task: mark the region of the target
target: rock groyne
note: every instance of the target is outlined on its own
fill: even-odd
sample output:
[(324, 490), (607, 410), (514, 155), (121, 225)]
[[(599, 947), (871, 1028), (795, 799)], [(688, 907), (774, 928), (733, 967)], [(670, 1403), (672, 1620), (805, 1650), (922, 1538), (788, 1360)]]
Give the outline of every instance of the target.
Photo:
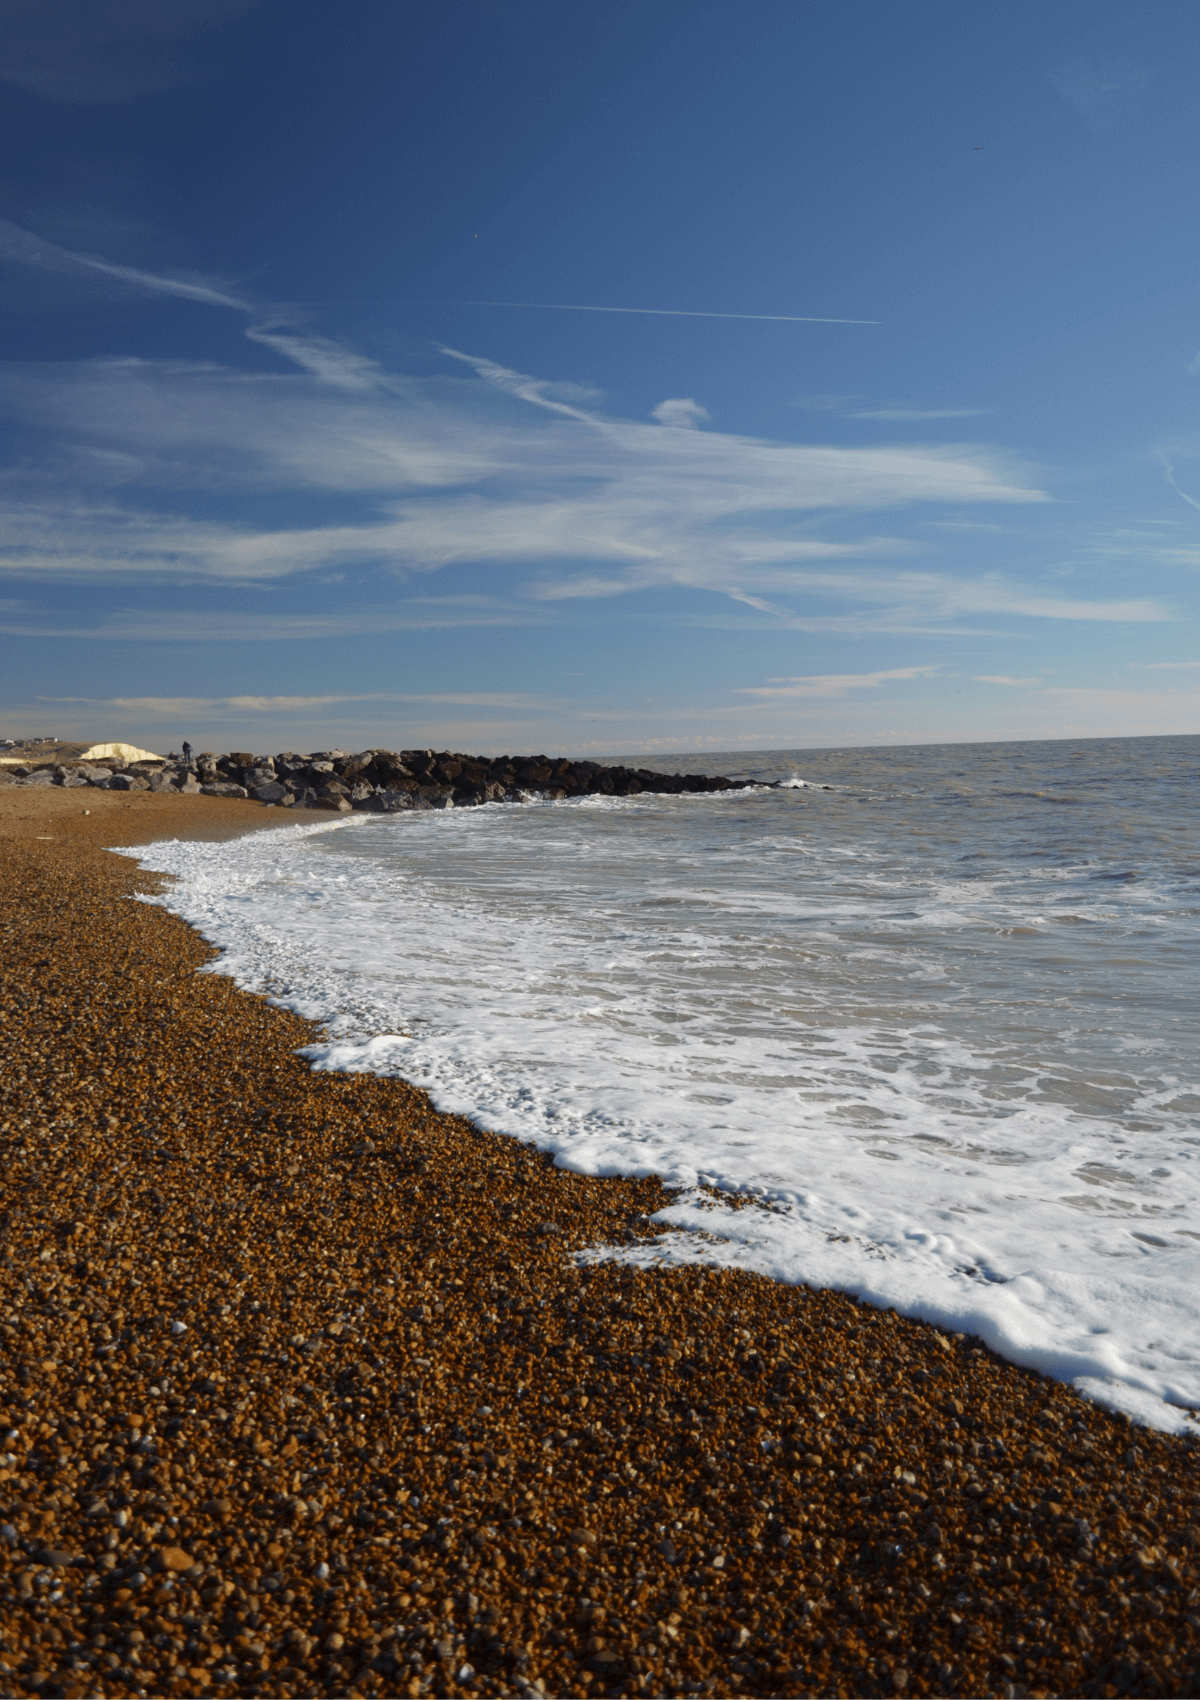
[(347, 812), (355, 809), (378, 813), (596, 795), (631, 796), (646, 793), (677, 795), (763, 787), (761, 782), (698, 774), (666, 774), (643, 768), (548, 756), (486, 757), (445, 751), (368, 749), (357, 753), (335, 750), (267, 756), (249, 752), (201, 753), (190, 766), (178, 757), (127, 762), (71, 760), (6, 768), (0, 781), (29, 786), (87, 786), (113, 790), (143, 790), (254, 799), (264, 804)]

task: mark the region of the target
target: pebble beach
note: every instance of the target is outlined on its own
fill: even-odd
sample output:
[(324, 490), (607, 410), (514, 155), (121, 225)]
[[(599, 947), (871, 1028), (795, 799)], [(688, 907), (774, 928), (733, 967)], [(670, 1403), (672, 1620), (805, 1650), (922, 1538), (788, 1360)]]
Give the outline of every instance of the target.
[(3, 905), (3, 1180), (0, 1686), (13, 1695), (1190, 1695), (1200, 1687), (1200, 1452), (1194, 1438), (1147, 1431), (962, 1337), (845, 1298), (733, 1270), (629, 1268), (603, 1261), (603, 1249), (656, 1239), (669, 1193), (655, 1180), (595, 1179), (557, 1169), (537, 1149), (444, 1114), (403, 1080), (314, 1072), (297, 1053), (316, 1029), (204, 969), (215, 953), (177, 917), (131, 899), (162, 884), (106, 847), (243, 833), (286, 823), (287, 811), (237, 797), (12, 787), (0, 791)]

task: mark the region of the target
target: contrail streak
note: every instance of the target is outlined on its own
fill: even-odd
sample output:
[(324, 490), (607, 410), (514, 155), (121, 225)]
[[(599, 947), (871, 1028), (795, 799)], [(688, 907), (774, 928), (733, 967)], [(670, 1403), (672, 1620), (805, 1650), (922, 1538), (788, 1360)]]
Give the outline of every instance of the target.
[(443, 305), (490, 307), (661, 316), (669, 316), (793, 323), (819, 323), (853, 325), (880, 325), (883, 321), (863, 319), (814, 316), (776, 315), (660, 309), (652, 309), (574, 304), (532, 303), (494, 301), (450, 301)]
[(1164, 476), (1171, 488), (1188, 504), (1200, 511), (1200, 502), (1189, 495), (1178, 486), (1174, 476), (1174, 467), (1160, 456), (1164, 469)]
[(313, 307), (340, 306), (428, 306), (482, 307), (584, 312), (774, 322), (877, 326), (883, 324), (880, 320), (832, 317), (710, 312), (668, 309), (636, 308), (580, 304), (526, 303), (519, 302), (446, 300), (436, 301), (411, 300), (404, 298), (381, 298), (369, 300), (336, 300), (301, 303)]

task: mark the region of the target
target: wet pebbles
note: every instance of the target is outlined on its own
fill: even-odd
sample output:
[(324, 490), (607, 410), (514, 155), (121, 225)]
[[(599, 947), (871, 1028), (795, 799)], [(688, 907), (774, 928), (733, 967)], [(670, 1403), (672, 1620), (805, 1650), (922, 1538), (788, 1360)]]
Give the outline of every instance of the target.
[(585, 1248), (650, 1239), (663, 1192), (654, 1181), (596, 1181), (555, 1170), (533, 1150), (442, 1115), (403, 1082), (312, 1074), (294, 1054), (311, 1030), (201, 968), (212, 954), (179, 920), (126, 898), (157, 883), (100, 847), (183, 832), (219, 834), (286, 817), (237, 800), (6, 789), (0, 800), (3, 889), (0, 1337), (0, 1685), (11, 1695), (1195, 1694), (1200, 1676), (1200, 1486), (1195, 1445), (1137, 1429), (963, 1339), (846, 1300), (740, 1274), (580, 1265)]

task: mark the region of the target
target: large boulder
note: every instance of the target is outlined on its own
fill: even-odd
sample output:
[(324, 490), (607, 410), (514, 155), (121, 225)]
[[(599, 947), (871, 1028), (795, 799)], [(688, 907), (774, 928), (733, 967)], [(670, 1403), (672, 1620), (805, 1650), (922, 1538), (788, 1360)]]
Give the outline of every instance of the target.
[(415, 791), (397, 790), (382, 788), (353, 803), (355, 808), (367, 812), (386, 813), (410, 810), (414, 807)]
[(216, 796), (230, 798), (247, 798), (248, 794), (244, 786), (230, 782), (218, 782), (209, 784), (203, 784), (200, 788), (204, 795)]
[(448, 785), (420, 785), (414, 796), (413, 807), (420, 809), (449, 809), (455, 807), (453, 789)]

